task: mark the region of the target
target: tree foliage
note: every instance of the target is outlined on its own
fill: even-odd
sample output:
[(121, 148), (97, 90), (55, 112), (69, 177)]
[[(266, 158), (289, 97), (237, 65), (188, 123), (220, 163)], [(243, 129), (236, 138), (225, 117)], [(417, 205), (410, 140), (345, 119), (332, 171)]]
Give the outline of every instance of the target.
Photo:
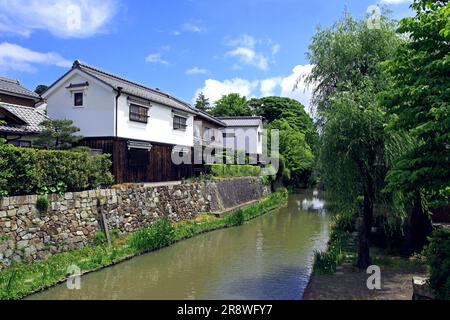
[(261, 116), (266, 120), (268, 124), (266, 129), (276, 129), (280, 131), (280, 158), (283, 168), (280, 172), (286, 182), (296, 185), (309, 182), (310, 175), (315, 165), (314, 151), (318, 142), (318, 135), (316, 127), (311, 118), (306, 112), (304, 106), (299, 102), (289, 98), (272, 96), (258, 99), (253, 99), (249, 101), (249, 106), (251, 106), (256, 114)]
[(386, 105), (392, 117), (392, 129), (401, 132), (411, 135), (415, 142), (415, 146), (405, 154), (395, 164), (388, 174), (388, 190), (400, 189), (410, 193), (416, 190), (423, 190), (434, 199), (443, 200), (448, 203), (450, 195), (450, 99), (450, 4), (446, 1), (416, 0), (412, 6), (417, 12), (417, 16), (403, 19), (400, 23), (399, 32), (409, 37), (409, 41), (400, 47), (393, 59), (387, 63), (387, 69), (393, 80), (393, 85), (387, 93)]
[(203, 92), (200, 92), (196, 100), (195, 107), (200, 110), (205, 112), (209, 110), (210, 108), (210, 104), (209, 99), (205, 96)]
[(316, 108), (320, 116), (324, 116), (323, 112), (329, 108), (331, 102), (330, 98), (337, 92), (358, 86), (367, 79), (371, 79), (374, 86), (374, 90), (378, 92), (384, 90), (386, 81), (380, 63), (392, 57), (401, 40), (395, 33), (394, 24), (385, 17), (381, 17), (380, 28), (376, 29), (369, 28), (366, 21), (355, 19), (346, 11), (343, 17), (329, 28), (319, 29), (313, 37), (307, 56), (314, 67), (310, 75), (306, 78), (306, 82), (314, 86), (312, 103)]
[(237, 93), (230, 93), (232, 94), (225, 95), (215, 103), (214, 107), (210, 112), (215, 116), (249, 116), (253, 114), (248, 106), (246, 97), (242, 97)]
[(382, 62), (392, 57), (400, 41), (391, 22), (383, 17), (379, 29), (370, 29), (365, 20), (356, 20), (346, 13), (343, 18), (329, 28), (318, 30), (310, 46), (309, 59), (315, 66), (306, 81), (316, 85), (313, 98), (313, 103), (321, 120), (322, 132), (320, 154), (321, 171), (326, 187), (334, 201), (338, 200), (346, 210), (350, 209), (360, 214), (358, 258), (358, 267), (365, 268), (370, 264), (369, 247), (369, 236), (373, 220), (375, 203), (382, 198), (381, 193), (387, 167), (385, 154), (387, 137), (384, 128), (386, 117), (383, 107), (378, 103), (378, 95), (389, 87), (389, 82), (383, 69)]
[(43, 129), (34, 142), (34, 146), (47, 149), (60, 150), (65, 150), (70, 149), (78, 142), (83, 138), (80, 136), (73, 135), (81, 130), (77, 127), (73, 125), (73, 121), (69, 120), (46, 120), (41, 123)]
[(40, 95), (48, 89), (48, 86), (46, 85), (41, 84), (37, 86), (35, 90), (35, 94), (36, 93)]

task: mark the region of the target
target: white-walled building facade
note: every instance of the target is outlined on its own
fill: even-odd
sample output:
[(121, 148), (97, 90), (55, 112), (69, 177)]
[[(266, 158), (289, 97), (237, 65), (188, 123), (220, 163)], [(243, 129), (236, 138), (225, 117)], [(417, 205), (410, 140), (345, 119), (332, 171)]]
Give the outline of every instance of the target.
[(221, 129), (224, 148), (240, 152), (251, 156), (255, 159), (260, 159), (263, 154), (263, 121), (262, 117), (218, 117), (226, 126)]
[(80, 134), (84, 137), (83, 144), (93, 149), (112, 154), (113, 172), (117, 183), (178, 180), (192, 175), (192, 165), (175, 165), (172, 161), (172, 153), (190, 153), (194, 142), (194, 116), (196, 112), (186, 103), (156, 89), (152, 89), (79, 62), (75, 61), (72, 68), (42, 94), (47, 101), (47, 115), (53, 119), (70, 119), (81, 130)]

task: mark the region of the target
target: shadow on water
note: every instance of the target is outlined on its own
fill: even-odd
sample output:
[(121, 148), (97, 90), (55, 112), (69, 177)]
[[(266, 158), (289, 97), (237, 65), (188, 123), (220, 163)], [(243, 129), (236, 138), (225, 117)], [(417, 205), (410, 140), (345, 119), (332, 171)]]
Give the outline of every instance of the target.
[(328, 237), (328, 218), (325, 211), (322, 196), (311, 191), (302, 191), (296, 194), (290, 195), (287, 206), (238, 227), (216, 231), (195, 237), (159, 251), (147, 254), (115, 266), (84, 276), (81, 280), (81, 290), (68, 290), (66, 285), (61, 285), (31, 297), (29, 299), (282, 299), (300, 299), (308, 283), (312, 268), (315, 250), (324, 250)]

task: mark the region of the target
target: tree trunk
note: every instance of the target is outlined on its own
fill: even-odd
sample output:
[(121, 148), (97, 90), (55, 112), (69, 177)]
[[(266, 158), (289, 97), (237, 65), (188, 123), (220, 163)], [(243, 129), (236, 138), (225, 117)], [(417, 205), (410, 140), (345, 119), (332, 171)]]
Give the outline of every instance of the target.
[(357, 267), (361, 269), (367, 269), (371, 265), (370, 252), (370, 234), (372, 226), (373, 206), (371, 201), (366, 195), (363, 203), (360, 207), (361, 216), (359, 219), (358, 244), (358, 252)]
[(359, 240), (358, 251), (357, 267), (361, 269), (367, 269), (371, 265), (370, 252), (370, 235), (372, 227), (374, 204), (374, 196), (373, 183), (369, 174), (367, 177), (367, 183), (364, 189), (364, 199), (360, 205), (359, 210), (361, 218), (360, 219), (358, 239)]
[(405, 228), (405, 239), (401, 247), (401, 253), (405, 255), (410, 255), (416, 252), (420, 252), (427, 243), (427, 238), (431, 235), (432, 231), (432, 223), (430, 218), (428, 214), (423, 211), (422, 207), (421, 198), (419, 192), (415, 196), (413, 205), (409, 213), (408, 219)]

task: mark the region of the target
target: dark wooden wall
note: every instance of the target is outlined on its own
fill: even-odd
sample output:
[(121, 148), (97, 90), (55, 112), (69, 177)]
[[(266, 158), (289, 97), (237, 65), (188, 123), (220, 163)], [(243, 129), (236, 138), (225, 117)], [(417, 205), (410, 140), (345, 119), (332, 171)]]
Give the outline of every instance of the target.
[(172, 163), (171, 155), (173, 146), (154, 143), (150, 152), (146, 150), (134, 149), (128, 150), (127, 143), (128, 139), (114, 138), (86, 138), (80, 144), (95, 149), (100, 149), (105, 153), (111, 154), (113, 163), (112, 170), (116, 183), (153, 182), (174, 181), (192, 177), (194, 173), (193, 166), (188, 164), (176, 165)]
[(31, 107), (34, 107), (35, 103), (35, 100), (18, 97), (5, 94), (0, 94), (0, 101), (6, 103)]

